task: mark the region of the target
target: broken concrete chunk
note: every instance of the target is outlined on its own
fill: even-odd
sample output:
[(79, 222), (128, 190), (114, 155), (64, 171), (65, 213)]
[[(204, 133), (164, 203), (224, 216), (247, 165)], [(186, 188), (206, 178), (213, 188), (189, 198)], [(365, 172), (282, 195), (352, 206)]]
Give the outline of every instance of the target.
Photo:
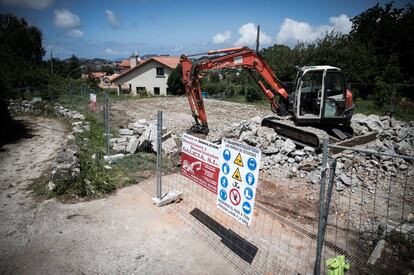
[(287, 153), (291, 153), (292, 152), (296, 149), (296, 145), (292, 140), (288, 139), (286, 139), (284, 143), (282, 145), (282, 150)]
[(129, 141), (127, 146), (126, 147), (126, 152), (132, 154), (134, 154), (138, 146), (139, 142), (138, 138), (134, 136), (135, 137), (131, 137)]
[(133, 131), (129, 129), (120, 129), (119, 132), (120, 135), (133, 135)]
[(344, 184), (347, 186), (350, 186), (352, 182), (350, 178), (343, 173), (339, 176), (339, 178), (342, 182)]
[(111, 164), (112, 163), (114, 163), (125, 157), (125, 155), (121, 153), (113, 155), (105, 155), (104, 158), (105, 161)]
[(274, 129), (266, 127), (260, 126), (257, 131), (257, 136), (262, 137), (263, 137), (269, 134), (273, 134), (275, 133)]
[(260, 116), (256, 116), (250, 119), (250, 120), (252, 123), (259, 124), (261, 123), (262, 119)]
[(176, 152), (177, 150), (177, 145), (174, 139), (175, 138), (170, 138), (162, 142), (162, 149), (166, 154), (170, 154)]

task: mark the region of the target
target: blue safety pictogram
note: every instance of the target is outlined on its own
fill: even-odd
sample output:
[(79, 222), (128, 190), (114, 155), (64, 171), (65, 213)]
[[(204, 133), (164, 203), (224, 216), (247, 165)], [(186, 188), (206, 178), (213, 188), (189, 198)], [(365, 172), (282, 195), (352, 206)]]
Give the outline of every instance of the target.
[(253, 191), (250, 187), (246, 187), (244, 191), (244, 195), (246, 199), (251, 200), (253, 197)]
[(250, 203), (246, 201), (246, 202), (243, 203), (242, 208), (245, 214), (249, 215), (250, 214), (252, 209), (251, 210), (251, 206)]
[(225, 162), (222, 166), (222, 169), (223, 173), (227, 175), (229, 173), (230, 169), (228, 164), (226, 163)]
[(226, 148), (223, 152), (223, 158), (227, 161), (229, 161), (231, 158), (231, 154), (229, 150), (227, 149)]
[(254, 171), (257, 167), (257, 163), (255, 159), (253, 158), (249, 158), (248, 161), (248, 166), (250, 170)]
[(226, 177), (224, 176), (222, 176), (220, 180), (221, 185), (224, 189), (225, 188), (228, 186), (228, 181)]
[(252, 186), (255, 182), (255, 178), (253, 174), (249, 172), (248, 174), (247, 172), (245, 179), (247, 183), (248, 184)]
[(221, 189), (220, 192), (220, 197), (224, 202), (227, 198), (227, 192), (223, 189)]

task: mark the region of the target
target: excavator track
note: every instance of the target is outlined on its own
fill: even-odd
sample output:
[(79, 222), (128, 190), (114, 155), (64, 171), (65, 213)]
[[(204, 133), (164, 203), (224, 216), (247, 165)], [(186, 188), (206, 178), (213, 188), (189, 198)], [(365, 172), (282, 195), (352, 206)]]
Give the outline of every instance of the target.
[(267, 117), (263, 119), (261, 125), (266, 127), (273, 128), (277, 134), (292, 139), (296, 143), (303, 146), (308, 146), (320, 149), (325, 139), (330, 139), (330, 136), (324, 131), (316, 128), (310, 127), (296, 126), (292, 120), (285, 119), (271, 116), (273, 117)]

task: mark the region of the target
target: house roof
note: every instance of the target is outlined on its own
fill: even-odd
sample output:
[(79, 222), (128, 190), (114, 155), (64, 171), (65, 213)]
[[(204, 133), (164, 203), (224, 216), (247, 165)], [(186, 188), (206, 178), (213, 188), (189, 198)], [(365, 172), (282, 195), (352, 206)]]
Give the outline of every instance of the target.
[(130, 60), (128, 59), (124, 60), (119, 64), (119, 66), (126, 67), (130, 67)]
[(177, 67), (179, 63), (180, 58), (179, 57), (161, 56), (156, 56), (144, 61), (140, 63), (134, 67), (129, 69), (113, 78), (112, 81), (118, 80), (119, 79), (140, 67), (152, 61), (155, 61), (171, 69), (173, 69)]
[(91, 72), (90, 75), (96, 78), (98, 78), (103, 76), (106, 74), (103, 72)]

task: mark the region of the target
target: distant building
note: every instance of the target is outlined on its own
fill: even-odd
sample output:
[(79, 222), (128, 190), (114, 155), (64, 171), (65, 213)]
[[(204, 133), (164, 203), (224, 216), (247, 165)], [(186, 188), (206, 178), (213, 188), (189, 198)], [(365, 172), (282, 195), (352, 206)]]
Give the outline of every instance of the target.
[(136, 64), (133, 59), (130, 59), (130, 64), (131, 68), (125, 71), (111, 80), (117, 87), (119, 94), (127, 84), (127, 91), (133, 95), (135, 95), (141, 92), (146, 91), (153, 95), (167, 95), (168, 90), (167, 81), (168, 77), (173, 69), (176, 68), (179, 63), (179, 57), (161, 56), (156, 56), (144, 61), (140, 62), (135, 58)]
[(120, 71), (122, 73), (140, 64), (142, 61), (139, 55), (136, 55), (132, 54), (129, 59), (126, 59), (122, 61), (119, 65)]

